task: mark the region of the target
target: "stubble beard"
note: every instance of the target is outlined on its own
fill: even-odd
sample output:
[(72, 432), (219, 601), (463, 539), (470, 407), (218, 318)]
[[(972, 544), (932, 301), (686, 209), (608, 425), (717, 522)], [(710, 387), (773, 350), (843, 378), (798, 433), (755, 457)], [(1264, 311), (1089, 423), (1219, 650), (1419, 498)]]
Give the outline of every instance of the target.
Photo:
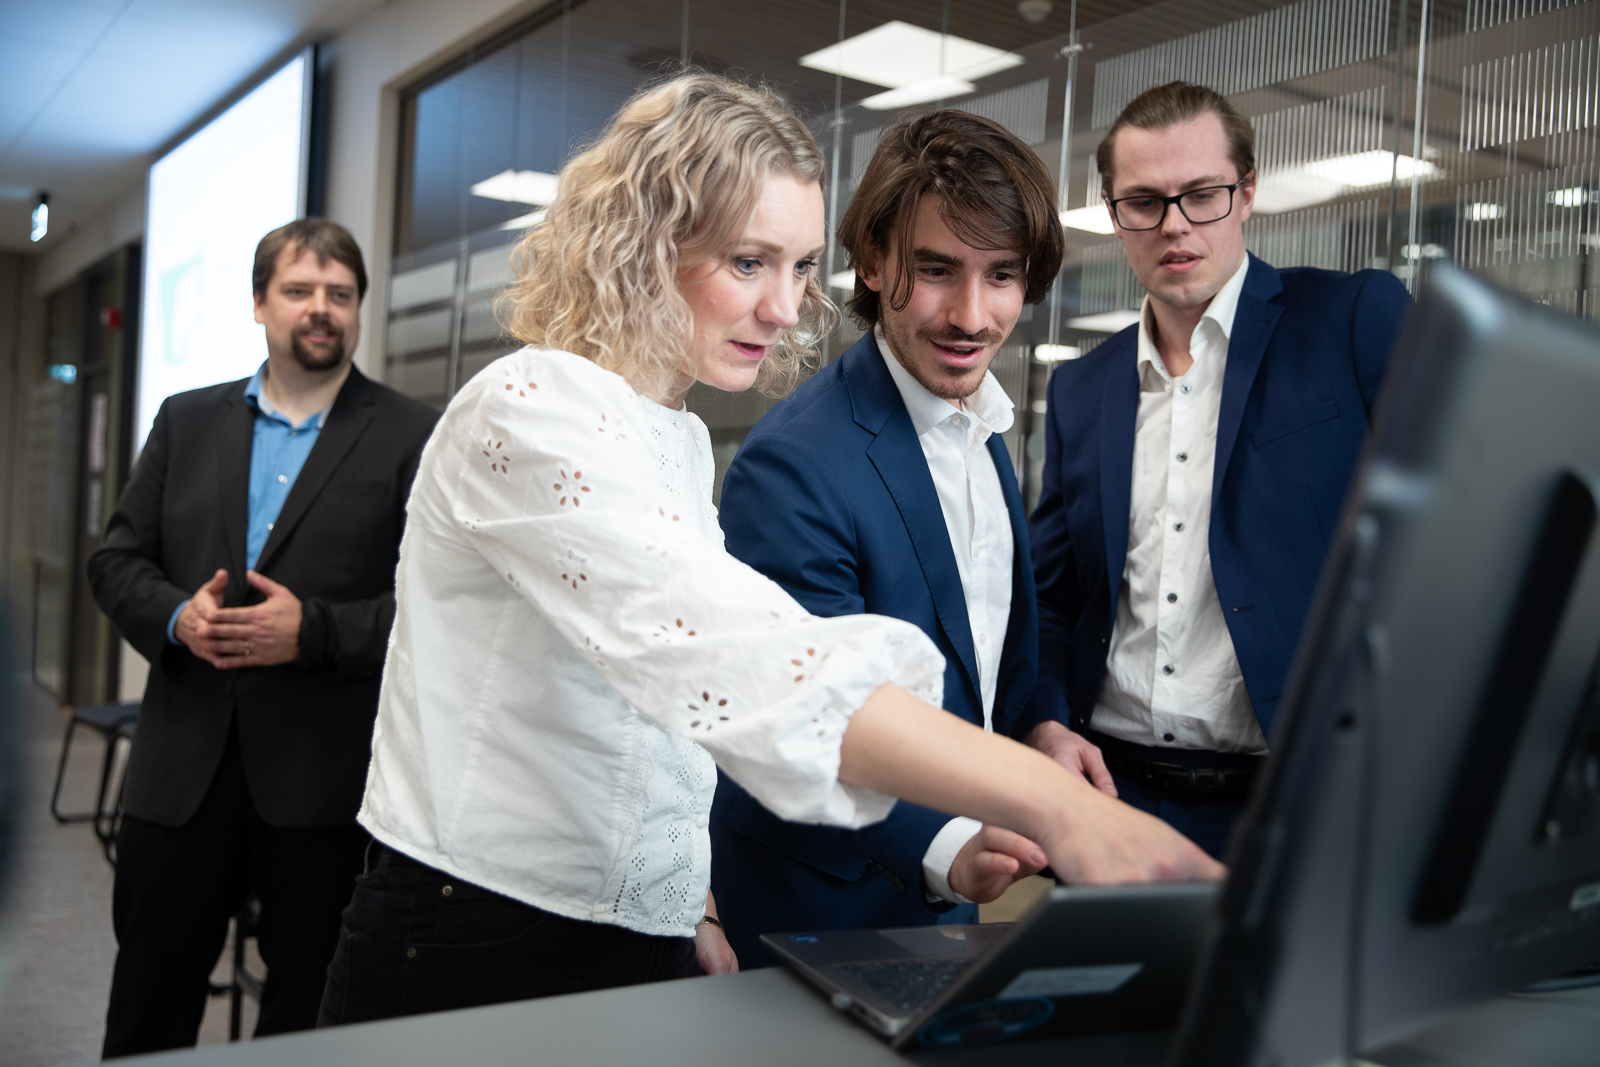
[[(991, 330), (970, 336), (956, 331), (904, 330), (886, 314), (879, 319), (891, 350), (890, 355), (920, 384), (933, 395), (948, 401), (965, 401), (981, 387), (990, 364), (1004, 339)], [(914, 345), (920, 341), (945, 344), (964, 343), (984, 344), (990, 348), (988, 358), (980, 365), (955, 373), (937, 373), (942, 367), (931, 369), (915, 361), (908, 362), (899, 355), (914, 351)]]

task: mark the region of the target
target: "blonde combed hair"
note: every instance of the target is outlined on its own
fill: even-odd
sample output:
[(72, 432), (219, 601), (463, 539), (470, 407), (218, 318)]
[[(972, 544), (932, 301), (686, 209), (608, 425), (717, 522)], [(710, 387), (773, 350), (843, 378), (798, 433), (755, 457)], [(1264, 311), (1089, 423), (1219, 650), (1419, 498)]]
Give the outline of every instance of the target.
[[(726, 255), (752, 215), (764, 181), (771, 174), (822, 184), (825, 172), (822, 154), (804, 124), (776, 92), (697, 72), (637, 93), (618, 113), (600, 139), (562, 168), (555, 202), (519, 244), (514, 259), (517, 281), (499, 307), (508, 331), (526, 344), (572, 351), (623, 377), (641, 394), (659, 398), (688, 373), (693, 316), (676, 283), (679, 268)], [(814, 271), (801, 301), (798, 325), (786, 332), (760, 365), (756, 386), (768, 396), (784, 396), (815, 363), (815, 346), (831, 326), (834, 311)]]

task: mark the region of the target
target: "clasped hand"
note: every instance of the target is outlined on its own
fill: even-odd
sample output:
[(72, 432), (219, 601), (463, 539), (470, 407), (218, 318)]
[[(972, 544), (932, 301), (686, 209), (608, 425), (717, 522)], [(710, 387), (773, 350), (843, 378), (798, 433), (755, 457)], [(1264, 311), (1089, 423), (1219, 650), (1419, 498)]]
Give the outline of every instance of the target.
[(219, 568), (211, 580), (197, 590), (179, 616), (174, 630), (176, 638), (198, 657), (219, 669), (278, 665), (292, 662), (299, 656), (298, 639), (302, 618), (302, 602), (286, 587), (250, 569), (246, 576), (248, 583), (267, 597), (263, 602), (247, 607), (230, 608), (221, 606), (229, 572)]

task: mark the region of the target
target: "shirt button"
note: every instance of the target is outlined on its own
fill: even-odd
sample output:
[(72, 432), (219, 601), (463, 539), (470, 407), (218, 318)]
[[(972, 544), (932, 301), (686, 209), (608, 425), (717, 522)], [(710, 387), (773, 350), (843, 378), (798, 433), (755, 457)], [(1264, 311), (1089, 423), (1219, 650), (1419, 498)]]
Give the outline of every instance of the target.
[(1186, 462), (1188, 457), (1186, 452), (1181, 452), (1176, 455), (1176, 459), (1180, 462)]
[(963, 416), (958, 414), (952, 418), (952, 423), (957, 427), (963, 427), (966, 425), (966, 421)]
[(1187, 395), (1191, 392), (1191, 385), (1185, 384), (1180, 387), (1180, 392)]
[(709, 818), (706, 814), (702, 814), (696, 817), (696, 826), (701, 829), (708, 828)]
[(1172, 733), (1168, 732), (1164, 734), (1162, 740), (1169, 743), (1174, 741), (1175, 737)]
[(1166, 598), (1169, 603), (1175, 603), (1178, 598), (1176, 593), (1169, 593)]
[(1174, 531), (1178, 532), (1182, 532), (1184, 529), (1184, 523), (1180, 521), (1175, 523), (1173, 527)]
[(270, 531), (274, 529), (275, 523), (269, 522), (267, 525), (267, 529)]
[(973, 554), (975, 558), (980, 558), (984, 555), (984, 550), (982, 546), (974, 547)]
[(1162, 670), (1165, 675), (1172, 675), (1176, 668), (1171, 664), (1163, 665)]
[(979, 636), (979, 640), (980, 644), (986, 645), (988, 638), (986, 633)]
[(287, 476), (283, 474), (277, 475), (277, 481), (281, 484), (287, 483)]

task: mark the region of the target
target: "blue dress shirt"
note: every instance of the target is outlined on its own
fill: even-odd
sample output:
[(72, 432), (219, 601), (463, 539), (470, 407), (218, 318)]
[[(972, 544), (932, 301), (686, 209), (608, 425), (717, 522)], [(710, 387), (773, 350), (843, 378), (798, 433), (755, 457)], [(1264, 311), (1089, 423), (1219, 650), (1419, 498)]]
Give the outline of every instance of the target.
[[(264, 362), (245, 388), (245, 397), (255, 410), (248, 497), (246, 569), (253, 569), (292, 487), (327, 419), (331, 406), (307, 418), (297, 426), (273, 407), (263, 388), (267, 366)], [(167, 629), (168, 641), (176, 644), (175, 630), (176, 620), (190, 601), (186, 599), (172, 614)]]

